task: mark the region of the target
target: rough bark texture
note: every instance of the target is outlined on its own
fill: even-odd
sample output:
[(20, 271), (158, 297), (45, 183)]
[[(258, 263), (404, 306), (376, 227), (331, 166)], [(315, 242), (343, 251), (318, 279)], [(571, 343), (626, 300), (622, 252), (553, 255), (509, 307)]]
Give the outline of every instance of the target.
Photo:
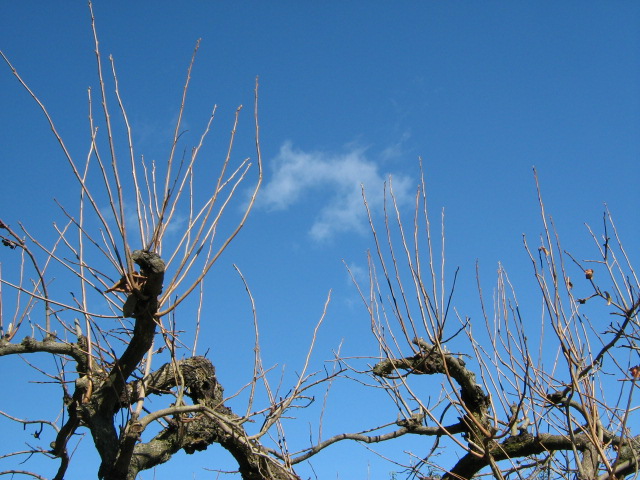
[[(459, 387), (458, 395), (461, 402), (461, 411), (466, 412), (461, 419), (460, 425), (463, 437), (467, 440), (470, 451), (461, 457), (452, 468), (444, 473), (441, 480), (470, 480), (486, 468), (500, 461), (531, 458), (537, 455), (562, 451), (580, 453), (577, 480), (594, 480), (601, 458), (591, 438), (587, 434), (577, 432), (572, 435), (550, 434), (531, 434), (525, 430), (502, 439), (496, 438), (489, 414), (489, 397), (476, 382), (476, 376), (457, 355), (447, 352), (443, 348), (430, 345), (422, 339), (416, 338), (412, 342), (420, 347), (420, 351), (411, 357), (385, 359), (374, 366), (373, 374), (383, 377), (397, 377), (401, 371), (409, 374), (420, 375), (444, 374), (456, 382)], [(610, 478), (623, 478), (638, 471), (640, 463), (640, 437), (624, 438), (605, 432), (602, 442), (616, 446), (618, 457), (614, 464), (615, 474)], [(572, 407), (565, 394), (559, 393), (549, 395), (549, 406), (563, 409)]]
[[(68, 463), (67, 443), (78, 428), (85, 427), (89, 429), (101, 459), (98, 477), (105, 480), (134, 480), (139, 472), (166, 462), (180, 449), (189, 454), (207, 449), (208, 445), (219, 444), (230, 452), (237, 461), (242, 478), (249, 480), (299, 480), (296, 475), (269, 454), (259, 442), (250, 440), (239, 417), (223, 404), (223, 388), (217, 381), (215, 368), (208, 358), (199, 356), (171, 362), (163, 365), (144, 379), (137, 378), (131, 379), (153, 342), (156, 331), (156, 314), (158, 310), (158, 297), (162, 292), (165, 264), (159, 256), (151, 252), (135, 251), (130, 257), (140, 268), (140, 274), (126, 276), (121, 280), (128, 294), (123, 310), (123, 315), (133, 317), (135, 322), (129, 343), (122, 354), (108, 371), (97, 368), (89, 371), (86, 339), (81, 336), (76, 344), (63, 343), (51, 336), (41, 342), (28, 337), (17, 345), (0, 338), (0, 355), (47, 352), (72, 358), (76, 362), (78, 375), (73, 393), (66, 401), (68, 418), (52, 444), (50, 453), (62, 460), (56, 480), (62, 480)], [(139, 417), (134, 413), (137, 401), (147, 396), (173, 394), (176, 402), (163, 411)], [(151, 439), (142, 442), (143, 431), (155, 418), (162, 418), (167, 426)], [(127, 415), (129, 420), (122, 426), (116, 429), (115, 416)]]
[(422, 339), (416, 337), (412, 342), (421, 348), (418, 353), (411, 357), (396, 359), (387, 359), (380, 362), (373, 369), (374, 374), (380, 376), (397, 376), (399, 370), (407, 371), (411, 374), (424, 375), (443, 374), (455, 381), (460, 386), (459, 397), (464, 407), (465, 415), (461, 420), (466, 427), (465, 435), (470, 449), (481, 452), (485, 441), (491, 437), (491, 424), (489, 416), (489, 397), (477, 383), (475, 373), (467, 368), (465, 362), (460, 358), (434, 345), (430, 345)]

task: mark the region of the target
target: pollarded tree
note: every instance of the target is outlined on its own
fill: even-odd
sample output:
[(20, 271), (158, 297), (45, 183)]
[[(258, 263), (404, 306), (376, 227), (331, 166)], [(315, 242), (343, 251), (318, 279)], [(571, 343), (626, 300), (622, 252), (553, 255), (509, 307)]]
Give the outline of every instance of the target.
[[(252, 378), (247, 379), (248, 403), (241, 413), (230, 409), (211, 360), (195, 355), (199, 321), (191, 323), (189, 335), (175, 328), (175, 319), (188, 302), (195, 302), (199, 318), (204, 278), (246, 222), (262, 179), (256, 93), (255, 125), (256, 162), (232, 160), (239, 109), (234, 120), (228, 147), (217, 181), (203, 202), (198, 205), (196, 165), (215, 113), (188, 157), (176, 160), (182, 119), (193, 59), (189, 65), (180, 111), (166, 164), (149, 165), (135, 155), (126, 110), (120, 95), (113, 59), (105, 76), (93, 20), (101, 115), (93, 114), (93, 95), (89, 93), (90, 133), (83, 162), (74, 160), (45, 107), (2, 54), (15, 77), (42, 109), (77, 182), (80, 201), (77, 209), (62, 208), (67, 224), (57, 228), (57, 239), (50, 245), (34, 237), (26, 226), (0, 222), (0, 238), (9, 256), (21, 256), (21, 267), (3, 274), (2, 284), (17, 293), (12, 321), (1, 319), (0, 356), (51, 354), (54, 370), (45, 372), (61, 389), (59, 420), (30, 420), (2, 414), (17, 423), (35, 423), (53, 435), (38, 431), (39, 445), (7, 457), (42, 454), (58, 462), (57, 479), (65, 478), (76, 432), (89, 430), (100, 459), (97, 476), (107, 479), (134, 479), (139, 472), (169, 461), (175, 452), (195, 453), (217, 443), (233, 456), (243, 479), (297, 479), (296, 466), (326, 449), (337, 449), (344, 440), (376, 445), (402, 437), (416, 440), (408, 458), (394, 458), (410, 478), (468, 479), (486, 474), (499, 478), (625, 478), (639, 472), (640, 440), (633, 398), (640, 372), (638, 365), (640, 285), (609, 215), (605, 215), (603, 238), (594, 234), (595, 260), (577, 260), (564, 251), (541, 203), (543, 234), (537, 248), (525, 243), (539, 290), (543, 313), (522, 312), (506, 272), (500, 267), (491, 309), (483, 300), (483, 322), (473, 324), (453, 307), (453, 287), (445, 282), (444, 246), (438, 254), (428, 215), (424, 179), (418, 190), (410, 229), (402, 218), (389, 180), (383, 235), (369, 216), (375, 246), (369, 260), (370, 281), (359, 289), (378, 352), (357, 352), (358, 358), (336, 357), (333, 370), (320, 375), (309, 373), (309, 357), (285, 397), (275, 394), (261, 361), (256, 322), (255, 362)], [(364, 425), (360, 432), (339, 432), (324, 441), (285, 437), (282, 419), (310, 403), (312, 389), (339, 378), (354, 382), (367, 393), (384, 392), (391, 400), (382, 425)], [(252, 195), (232, 228), (226, 222), (240, 185), (253, 178)], [(125, 129), (127, 160), (119, 158), (110, 107), (114, 99)], [(60, 300), (50, 282), (54, 275), (57, 283), (77, 286), (70, 301)], [(1, 472), (43, 478), (39, 473), (12, 467)], [(269, 403), (257, 407), (257, 390), (261, 387)], [(106, 76), (113, 79), (114, 94), (107, 94)], [(591, 289), (588, 295), (575, 296), (586, 284)], [(427, 375), (430, 394), (420, 393)], [(186, 210), (187, 220), (177, 219)], [(149, 400), (165, 397), (164, 403)]]
[[(268, 405), (253, 409), (255, 386), (262, 381), (268, 390), (257, 342), (254, 375), (246, 383), (251, 393), (246, 412), (238, 414), (226, 407), (222, 386), (217, 381), (215, 367), (207, 357), (195, 356), (204, 278), (229, 244), (242, 228), (252, 208), (262, 179), (257, 102), (259, 88), (256, 81), (255, 126), (256, 160), (233, 161), (232, 153), (241, 107), (236, 111), (226, 152), (216, 182), (206, 182), (206, 198), (198, 205), (196, 191), (202, 184), (194, 173), (216, 111), (215, 106), (198, 142), (186, 158), (177, 154), (185, 103), (196, 50), (189, 66), (168, 160), (163, 165), (149, 164), (135, 155), (130, 125), (119, 89), (114, 60), (110, 58), (108, 75), (100, 51), (92, 7), (90, 3), (99, 86), (100, 115), (94, 113), (94, 95), (90, 89), (88, 98), (90, 130), (83, 162), (73, 158), (47, 109), (2, 53), (13, 75), (41, 109), (77, 181), (80, 201), (76, 210), (61, 206), (67, 224), (57, 228), (57, 238), (50, 246), (33, 237), (26, 226), (0, 221), (0, 239), (12, 256), (21, 255), (21, 266), (3, 277), (1, 282), (16, 292), (15, 313), (10, 321), (1, 319), (0, 356), (47, 354), (53, 355), (55, 370), (46, 374), (61, 387), (61, 421), (19, 419), (3, 411), (5, 417), (24, 424), (36, 423), (55, 432), (53, 441), (5, 457), (40, 454), (60, 461), (55, 479), (63, 479), (68, 468), (72, 438), (79, 430), (88, 429), (101, 460), (97, 476), (106, 479), (134, 479), (140, 471), (165, 463), (180, 449), (190, 454), (217, 443), (233, 455), (243, 478), (298, 479), (290, 466), (261, 444), (261, 439), (278, 424), (283, 413), (303, 397), (309, 378), (306, 367), (286, 398), (272, 398)], [(190, 301), (196, 303), (197, 319), (191, 326), (189, 357), (176, 353), (185, 347), (174, 321), (180, 306)], [(125, 160), (120, 157), (112, 119), (112, 101), (117, 105), (127, 139)], [(70, 302), (58, 299), (50, 291), (53, 274), (58, 284), (77, 285)], [(240, 186), (252, 181), (250, 199), (233, 202)], [(245, 209), (231, 228), (225, 218), (241, 203)], [(260, 428), (250, 433), (244, 427), (254, 416), (261, 416)], [(12, 468), (0, 474), (24, 474), (43, 479), (37, 472)], [(149, 397), (169, 397), (160, 409), (149, 406)], [(176, 223), (184, 226), (177, 239), (166, 240)], [(114, 94), (107, 93), (108, 76), (113, 80)], [(44, 442), (48, 435), (38, 432), (37, 438)]]
[[(442, 234), (441, 254), (435, 253), (436, 243), (431, 234), (424, 179), (416, 197), (416, 209), (411, 231), (407, 231), (391, 188), (382, 240), (370, 218), (376, 253), (370, 257), (370, 283), (361, 292), (379, 348), (379, 359), (365, 372), (387, 393), (401, 413), (396, 429), (362, 441), (377, 441), (408, 434), (433, 437), (432, 445), (411, 455), (404, 467), (411, 478), (469, 479), (486, 474), (498, 478), (552, 478), (607, 479), (635, 477), (640, 470), (640, 439), (638, 411), (632, 399), (640, 378), (640, 320), (640, 284), (609, 213), (605, 212), (601, 237), (589, 230), (596, 254), (589, 260), (578, 260), (562, 248), (559, 237), (539, 195), (543, 232), (537, 247), (532, 248), (524, 237), (524, 243), (539, 290), (540, 312), (522, 311), (506, 271), (500, 266), (490, 308), (483, 297), (478, 269), (478, 289), (484, 320), (478, 323), (460, 315), (452, 305), (453, 288), (445, 289), (444, 238)], [(419, 378), (426, 375), (440, 377), (433, 395), (421, 395)], [(442, 460), (454, 448), (458, 457)]]

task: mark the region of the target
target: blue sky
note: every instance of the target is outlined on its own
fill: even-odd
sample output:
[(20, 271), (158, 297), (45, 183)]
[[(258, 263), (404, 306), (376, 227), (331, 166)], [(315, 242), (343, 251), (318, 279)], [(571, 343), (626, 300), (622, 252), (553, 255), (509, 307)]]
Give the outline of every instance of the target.
[[(245, 384), (238, 371), (250, 372), (252, 340), (250, 312), (242, 284), (232, 267), (235, 262), (244, 273), (256, 299), (266, 365), (285, 365), (290, 375), (302, 365), (308, 341), (330, 288), (333, 300), (313, 358), (320, 369), (343, 338), (345, 355), (376, 355), (368, 330), (368, 319), (349, 280), (343, 261), (359, 272), (366, 268), (366, 250), (372, 247), (359, 187), (364, 183), (371, 206), (380, 221), (383, 182), (390, 173), (403, 210), (408, 212), (419, 179), (418, 156), (423, 158), (430, 204), (435, 220), (445, 208), (448, 275), (461, 266), (456, 306), (462, 316), (479, 316), (479, 303), (474, 292), (476, 258), (481, 266), (486, 291), (490, 292), (498, 260), (506, 266), (526, 305), (534, 282), (522, 243), (523, 232), (534, 243), (541, 230), (532, 167), (537, 167), (548, 212), (553, 215), (565, 248), (589, 257), (591, 245), (583, 222), (599, 227), (605, 202), (609, 206), (633, 260), (640, 233), (637, 217), (640, 140), (640, 6), (635, 2), (291, 2), (156, 2), (152, 4), (115, 1), (94, 5), (102, 54), (113, 54), (138, 153), (158, 161), (167, 158), (187, 65), (197, 39), (203, 38), (192, 75), (185, 120), (184, 149), (195, 144), (214, 104), (219, 108), (205, 156), (214, 164), (221, 160), (236, 106), (244, 104), (235, 156), (253, 156), (252, 110), (254, 78), (259, 75), (261, 140), (266, 182), (246, 228), (216, 266), (208, 282), (207, 323), (199, 349), (208, 350), (229, 393)], [(86, 87), (97, 87), (89, 14), (84, 2), (0, 3), (0, 47), (48, 108), (74, 155), (82, 159), (88, 144)], [(45, 239), (61, 216), (52, 199), (74, 206), (78, 190), (43, 117), (3, 64), (0, 70), (0, 144), (2, 148), (1, 219), (15, 226), (20, 220)], [(394, 468), (357, 445), (333, 447), (313, 463), (319, 478), (386, 478)], [(367, 417), (344, 390), (329, 410), (326, 433), (367, 428)], [(223, 451), (211, 450), (158, 470), (156, 478), (169, 478), (170, 472), (194, 470), (193, 478), (210, 478), (201, 467), (222, 468)], [(388, 414), (372, 406), (372, 415), (394, 420), (393, 404), (381, 402)], [(305, 444), (304, 425), (289, 442)], [(3, 274), (7, 274), (7, 252), (2, 252)]]

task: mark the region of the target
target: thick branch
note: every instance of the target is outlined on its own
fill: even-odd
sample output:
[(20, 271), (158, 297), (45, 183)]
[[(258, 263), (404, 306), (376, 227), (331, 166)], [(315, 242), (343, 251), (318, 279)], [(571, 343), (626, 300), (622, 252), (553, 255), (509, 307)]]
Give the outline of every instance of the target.
[(86, 365), (87, 361), (87, 353), (77, 344), (72, 344), (54, 340), (54, 337), (48, 337), (42, 341), (38, 341), (31, 337), (26, 337), (18, 344), (9, 342), (0, 338), (0, 356), (20, 354), (44, 352), (61, 355), (66, 355), (72, 358), (80, 365)]
[(476, 382), (475, 373), (466, 368), (465, 362), (453, 354), (443, 351), (442, 347), (431, 345), (421, 339), (416, 338), (413, 342), (421, 348), (420, 352), (413, 356), (399, 359), (386, 359), (378, 363), (373, 370), (374, 375), (385, 377), (395, 376), (399, 370), (407, 371), (412, 374), (444, 374), (455, 380), (461, 388), (461, 398), (467, 408), (472, 412), (484, 415), (489, 404), (489, 399), (482, 389)]
[[(488, 413), (489, 397), (476, 382), (475, 373), (468, 369), (464, 361), (451, 353), (443, 351), (441, 346), (430, 345), (422, 339), (416, 338), (413, 342), (420, 347), (420, 351), (415, 356), (396, 359), (386, 359), (378, 363), (373, 369), (374, 374), (383, 377), (392, 377), (398, 375), (398, 370), (406, 371), (411, 374), (426, 375), (443, 374), (454, 380), (460, 387), (460, 397), (466, 410), (475, 416), (477, 420), (484, 424)], [(470, 420), (471, 424), (475, 422)]]
[[(138, 443), (133, 450), (127, 479), (133, 480), (139, 471), (151, 468), (169, 460), (173, 454), (182, 449), (189, 454), (206, 449), (211, 444), (218, 443), (232, 454), (238, 463), (242, 479), (261, 480), (298, 480), (297, 476), (274, 459), (269, 457), (268, 453), (258, 442), (250, 441), (242, 425), (242, 418), (223, 405), (223, 390), (215, 376), (215, 368), (206, 357), (194, 357), (180, 361), (165, 364), (147, 378), (146, 393), (163, 394), (179, 384), (179, 378), (184, 381), (183, 387), (187, 396), (194, 402), (193, 406), (178, 406), (168, 409), (167, 413), (173, 416), (167, 420), (168, 426), (147, 443)], [(140, 381), (128, 386), (127, 391), (136, 392), (141, 386)], [(143, 419), (137, 424), (146, 426), (147, 422)], [(181, 373), (177, 377), (176, 368)]]
[(162, 293), (165, 265), (161, 258), (155, 253), (136, 250), (130, 255), (136, 264), (140, 266), (141, 274), (146, 280), (140, 289), (134, 288), (128, 300), (133, 298), (132, 315), (135, 319), (133, 335), (128, 346), (116, 363), (108, 378), (107, 386), (118, 398), (124, 388), (127, 378), (133, 373), (152, 344), (155, 333), (155, 315), (158, 309), (158, 302), (157, 297)]
[(124, 307), (130, 308), (135, 321), (133, 335), (129, 344), (120, 358), (116, 362), (107, 378), (94, 393), (89, 403), (82, 406), (82, 418), (91, 431), (97, 449), (102, 461), (99, 476), (108, 480), (124, 479), (123, 462), (116, 463), (118, 458), (131, 457), (137, 438), (135, 423), (138, 419), (132, 418), (120, 440), (113, 424), (113, 415), (123, 406), (122, 397), (128, 377), (134, 372), (153, 343), (156, 327), (155, 318), (158, 308), (158, 296), (162, 293), (165, 265), (161, 258), (155, 253), (137, 250), (132, 253), (131, 257), (140, 268), (140, 272), (144, 280), (141, 285), (130, 285), (132, 292)]
[[(594, 447), (590, 438), (587, 434), (575, 434), (572, 438), (564, 435), (540, 434), (535, 436), (528, 433), (522, 433), (519, 435), (510, 437), (500, 444), (492, 443), (490, 450), (484, 457), (468, 453), (462, 457), (450, 471), (443, 476), (441, 480), (458, 480), (471, 479), (484, 468), (490, 465), (490, 458), (497, 462), (509, 459), (513, 460), (545, 453), (552, 453), (556, 451), (574, 451), (585, 452)], [(628, 448), (626, 459), (633, 457), (640, 458), (640, 440), (636, 437), (629, 442), (634, 445), (634, 449)], [(634, 467), (626, 471), (627, 474), (636, 472), (638, 467)]]

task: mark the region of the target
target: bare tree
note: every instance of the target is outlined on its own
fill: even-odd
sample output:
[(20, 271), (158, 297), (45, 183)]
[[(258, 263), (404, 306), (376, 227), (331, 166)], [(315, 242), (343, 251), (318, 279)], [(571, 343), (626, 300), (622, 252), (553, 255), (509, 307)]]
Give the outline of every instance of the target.
[[(60, 461), (55, 480), (64, 478), (70, 459), (69, 444), (78, 429), (88, 429), (101, 460), (97, 477), (107, 479), (134, 479), (139, 472), (168, 461), (179, 449), (191, 454), (215, 443), (230, 451), (243, 478), (298, 479), (290, 465), (260, 443), (261, 438), (280, 425), (282, 414), (304, 398), (311, 379), (305, 364), (298, 380), (286, 397), (273, 397), (260, 358), (256, 323), (256, 352), (253, 376), (244, 387), (250, 391), (246, 412), (238, 415), (225, 406), (225, 397), (210, 359), (196, 355), (204, 279), (225, 249), (243, 227), (252, 208), (262, 179), (258, 115), (258, 83), (255, 89), (255, 136), (256, 160), (234, 161), (232, 155), (241, 107), (236, 110), (226, 153), (216, 182), (207, 184), (206, 199), (196, 204), (196, 165), (216, 112), (215, 106), (197, 144), (185, 158), (177, 153), (189, 83), (198, 45), (189, 66), (168, 159), (164, 165), (149, 164), (135, 154), (131, 129), (118, 84), (115, 63), (110, 56), (108, 74), (100, 51), (93, 10), (90, 3), (99, 88), (100, 115), (94, 111), (94, 93), (89, 89), (88, 101), (90, 130), (85, 159), (79, 162), (73, 158), (47, 109), (14, 68), (5, 54), (0, 52), (11, 72), (40, 108), (64, 154), (79, 188), (79, 206), (73, 211), (61, 205), (67, 223), (57, 228), (57, 238), (50, 246), (31, 235), (26, 225), (13, 226), (0, 220), (0, 241), (16, 255), (22, 255), (21, 267), (0, 282), (16, 292), (15, 312), (10, 322), (0, 318), (0, 356), (45, 353), (54, 355), (56, 371), (45, 373), (61, 387), (62, 421), (31, 421), (0, 412), (7, 418), (23, 424), (37, 423), (56, 432), (52, 444), (10, 454), (16, 456), (40, 454)], [(175, 326), (175, 314), (185, 302), (195, 302), (197, 316), (191, 330), (192, 345), (187, 347)], [(110, 104), (115, 101), (124, 125), (127, 142), (125, 160), (119, 157)], [(249, 201), (240, 200), (245, 209), (233, 225), (227, 219), (240, 186), (252, 181)], [(78, 285), (71, 302), (58, 300), (49, 288), (52, 270), (58, 282)], [(261, 383), (271, 398), (267, 406), (254, 408), (255, 389)], [(148, 399), (153, 396), (170, 396), (165, 408), (150, 410)], [(244, 425), (258, 415), (261, 428), (248, 434)], [(176, 240), (167, 237), (176, 223), (184, 225)], [(0, 474), (23, 474), (43, 478), (35, 472), (11, 469)], [(113, 94), (107, 92), (108, 75), (114, 84)], [(192, 352), (187, 358), (177, 353), (180, 349)], [(107, 136), (98, 133), (99, 118)], [(177, 218), (187, 212), (187, 221)]]
[[(637, 475), (640, 470), (640, 437), (637, 408), (632, 402), (640, 374), (638, 359), (640, 284), (609, 213), (604, 213), (602, 237), (588, 230), (594, 242), (595, 257), (579, 261), (561, 247), (560, 240), (539, 196), (543, 230), (539, 245), (533, 249), (524, 238), (524, 247), (530, 258), (541, 299), (541, 313), (522, 312), (506, 271), (500, 266), (491, 309), (484, 301), (478, 269), (478, 288), (484, 319), (481, 326), (462, 316), (451, 306), (456, 276), (448, 290), (445, 282), (444, 227), (442, 231), (440, 253), (430, 227), (424, 180), (417, 193), (413, 228), (407, 230), (390, 187), (383, 235), (379, 235), (370, 216), (376, 252), (370, 259), (370, 284), (359, 291), (370, 316), (372, 331), (380, 348), (379, 359), (358, 374), (368, 374), (401, 411), (396, 428), (376, 436), (353, 436), (360, 441), (375, 442), (408, 434), (433, 437), (433, 444), (404, 464), (411, 478), (469, 479), (486, 473), (496, 478), (550, 478), (611, 479)], [(430, 396), (419, 395), (415, 378), (426, 375), (442, 378)], [(591, 292), (580, 299), (574, 295), (573, 282), (584, 282)], [(445, 447), (460, 452), (448, 465), (441, 460)]]
[[(416, 195), (414, 214), (409, 228), (403, 219), (389, 179), (383, 233), (379, 234), (365, 198), (375, 248), (369, 258), (369, 283), (358, 287), (380, 352), (363, 364), (355, 359), (339, 358), (346, 377), (370, 389), (384, 390), (391, 402), (391, 411), (399, 411), (397, 419), (353, 433), (341, 433), (291, 455), (290, 462), (294, 465), (345, 439), (372, 445), (407, 436), (432, 437), (429, 448), (419, 441), (407, 460), (392, 459), (411, 478), (467, 479), (488, 475), (498, 478), (555, 478), (604, 479), (635, 477), (640, 470), (640, 438), (637, 407), (632, 400), (640, 377), (639, 353), (640, 325), (640, 283), (609, 212), (604, 212), (601, 236), (586, 228), (594, 246), (592, 258), (579, 260), (561, 247), (560, 238), (538, 195), (543, 230), (537, 247), (532, 248), (523, 236), (524, 248), (530, 259), (540, 301), (539, 312), (523, 312), (506, 270), (500, 265), (490, 307), (485, 301), (477, 268), (477, 282), (483, 321), (479, 324), (458, 313), (453, 302), (458, 270), (449, 285), (446, 281), (444, 226), (439, 237), (433, 235), (423, 176)], [(431, 395), (424, 395), (424, 375), (440, 377), (429, 381)], [(575, 291), (573, 282), (582, 282)]]
[[(632, 401), (640, 373), (638, 362), (640, 284), (609, 213), (604, 214), (602, 237), (588, 230), (595, 246), (593, 259), (580, 260), (565, 251), (540, 198), (543, 234), (535, 247), (524, 241), (542, 305), (539, 313), (522, 312), (507, 272), (500, 267), (490, 306), (482, 292), (479, 269), (477, 274), (483, 321), (474, 324), (454, 307), (456, 274), (447, 282), (443, 231), (436, 237), (429, 218), (424, 177), (417, 191), (412, 221), (403, 219), (389, 179), (382, 230), (378, 228), (366, 202), (374, 245), (369, 258), (369, 283), (357, 285), (379, 351), (364, 357), (344, 357), (338, 349), (329, 368), (321, 374), (310, 371), (311, 352), (326, 310), (320, 314), (304, 364), (286, 396), (276, 394), (260, 357), (259, 332), (251, 292), (246, 281), (247, 298), (254, 312), (255, 339), (253, 376), (246, 381), (248, 402), (242, 412), (231, 410), (210, 359), (196, 355), (205, 277), (248, 219), (262, 180), (256, 81), (254, 117), (256, 160), (234, 161), (232, 154), (241, 109), (236, 112), (224, 160), (215, 184), (198, 204), (196, 165), (216, 110), (188, 156), (177, 159), (182, 120), (195, 53), (189, 65), (169, 156), (165, 164), (149, 164), (137, 157), (113, 59), (109, 59), (110, 74), (105, 74), (92, 12), (101, 114), (94, 114), (92, 91), (88, 96), (90, 132), (83, 161), (74, 160), (47, 109), (0, 51), (12, 73), (41, 109), (77, 181), (80, 202), (74, 210), (61, 206), (66, 224), (56, 227), (56, 239), (50, 245), (33, 236), (25, 225), (0, 222), (0, 240), (11, 256), (21, 255), (21, 265), (0, 283), (15, 293), (15, 309), (11, 320), (0, 317), (0, 356), (51, 354), (55, 370), (45, 372), (61, 390), (59, 420), (26, 420), (1, 412), (9, 420), (52, 430), (53, 441), (26, 450), (12, 453), (12, 457), (43, 455), (59, 462), (56, 479), (63, 479), (70, 463), (72, 438), (80, 430), (89, 430), (100, 459), (99, 479), (134, 479), (141, 471), (166, 462), (180, 449), (190, 454), (217, 443), (233, 456), (243, 479), (298, 479), (295, 466), (347, 440), (370, 445), (415, 437), (415, 453), (393, 460), (411, 478), (468, 479), (486, 474), (499, 478), (555, 478), (608, 479), (635, 476), (639, 470), (640, 443), (637, 408)], [(389, 399), (388, 421), (353, 432), (341, 432), (324, 440), (290, 439), (286, 443), (283, 419), (313, 401), (312, 389), (322, 388), (326, 396), (336, 379), (385, 393)], [(111, 105), (114, 100), (125, 127), (126, 160), (121, 160), (111, 119)], [(242, 213), (230, 227), (228, 221), (239, 187), (252, 181), (251, 195)], [(188, 337), (176, 328), (175, 317), (187, 303), (194, 303), (197, 314)], [(72, 301), (61, 301), (50, 281), (55, 272), (56, 282), (76, 285)], [(185, 210), (188, 214), (176, 241), (168, 234)], [(36, 472), (14, 468), (0, 473), (45, 478)], [(576, 297), (573, 282), (586, 286), (591, 293)], [(152, 408), (149, 398), (168, 398), (161, 408)], [(258, 407), (256, 390), (261, 389), (268, 403)], [(429, 395), (420, 387), (429, 375)], [(113, 81), (114, 93), (107, 93), (108, 76)]]
[[(539, 195), (543, 232), (537, 247), (531, 247), (524, 236), (524, 249), (530, 259), (540, 298), (540, 311), (523, 313), (506, 270), (500, 265), (490, 307), (486, 304), (477, 267), (477, 286), (484, 320), (479, 324), (460, 314), (453, 303), (458, 270), (446, 283), (444, 222), (439, 236), (434, 235), (427, 205), (424, 176), (415, 196), (415, 210), (410, 225), (403, 219), (389, 178), (382, 234), (378, 231), (362, 190), (374, 241), (373, 253), (369, 255), (369, 284), (357, 286), (380, 351), (363, 364), (361, 358), (338, 358), (345, 376), (366, 388), (381, 390), (389, 396), (391, 412), (399, 412), (396, 419), (352, 433), (341, 433), (291, 455), (290, 462), (295, 465), (346, 439), (373, 445), (402, 437), (433, 438), (429, 446), (418, 440), (408, 459), (390, 458), (409, 478), (469, 479), (488, 475), (497, 478), (550, 478), (607, 479), (635, 477), (640, 470), (640, 438), (637, 408), (632, 399), (640, 378), (639, 352), (640, 328), (640, 284), (609, 212), (604, 212), (601, 236), (586, 227), (595, 247), (592, 259), (578, 260), (561, 247), (560, 239)], [(575, 296), (573, 282), (582, 282), (578, 291), (590, 291), (587, 295)], [(428, 381), (430, 395), (424, 395), (424, 376), (437, 377)]]

